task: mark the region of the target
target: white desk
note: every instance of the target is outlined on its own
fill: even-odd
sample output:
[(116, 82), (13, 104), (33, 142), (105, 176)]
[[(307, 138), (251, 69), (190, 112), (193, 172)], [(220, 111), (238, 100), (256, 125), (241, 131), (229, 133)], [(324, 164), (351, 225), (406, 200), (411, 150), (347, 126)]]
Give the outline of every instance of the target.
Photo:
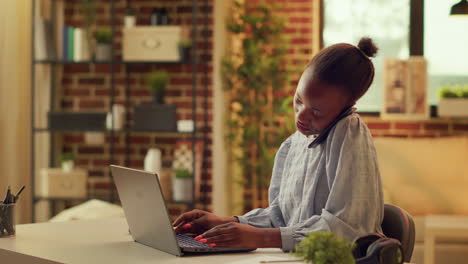
[(128, 227), (124, 218), (113, 219), (56, 223), (49, 223), (18, 225), (16, 229), (16, 236), (7, 238), (0, 238), (0, 263), (13, 263), (17, 264), (28, 263), (42, 264), (61, 263), (85, 263), (89, 264), (100, 263), (111, 263), (115, 264), (124, 263), (140, 264), (159, 263), (175, 264), (180, 263), (208, 264), (213, 263), (225, 263), (236, 264), (249, 263), (253, 264), (265, 260), (291, 260), (296, 258), (277, 249), (261, 249), (251, 252), (243, 253), (218, 254), (177, 257), (134, 242), (128, 232)]

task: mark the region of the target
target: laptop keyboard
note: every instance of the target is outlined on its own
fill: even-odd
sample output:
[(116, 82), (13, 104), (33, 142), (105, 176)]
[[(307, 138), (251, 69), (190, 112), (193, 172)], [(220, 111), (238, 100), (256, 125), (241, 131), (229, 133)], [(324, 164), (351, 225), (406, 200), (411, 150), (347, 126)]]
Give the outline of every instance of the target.
[(187, 248), (212, 248), (206, 244), (196, 241), (195, 239), (189, 236), (179, 234), (176, 235), (177, 242), (180, 247)]

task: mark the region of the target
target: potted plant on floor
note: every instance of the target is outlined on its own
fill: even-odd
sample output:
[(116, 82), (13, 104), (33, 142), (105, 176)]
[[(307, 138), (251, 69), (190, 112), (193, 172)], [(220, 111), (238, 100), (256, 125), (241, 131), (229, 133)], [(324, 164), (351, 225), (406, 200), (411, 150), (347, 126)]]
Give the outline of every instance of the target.
[(192, 41), (190, 40), (182, 40), (178, 42), (178, 48), (180, 57), (182, 61), (188, 61), (190, 58), (190, 53), (192, 45)]
[(174, 174), (172, 187), (173, 185), (173, 199), (176, 201), (192, 201), (193, 195), (193, 173), (186, 169), (177, 169)]
[(162, 71), (156, 71), (149, 74), (146, 79), (147, 83), (150, 87), (152, 91), (153, 97), (153, 103), (156, 104), (164, 104), (165, 89), (169, 80), (169, 75), (166, 71), (160, 70)]
[(62, 153), (60, 156), (61, 167), (64, 172), (69, 172), (73, 171), (74, 167), (74, 161), (75, 157), (74, 153), (70, 152), (65, 152), (67, 153)]
[(107, 61), (111, 60), (112, 52), (112, 33), (110, 29), (104, 28), (96, 31), (95, 35), (96, 41), (96, 60), (99, 61)]
[(461, 86), (460, 84), (455, 86), (443, 86), (439, 88), (439, 96), (440, 100), (438, 106), (438, 115), (442, 117), (468, 117), (468, 85)]

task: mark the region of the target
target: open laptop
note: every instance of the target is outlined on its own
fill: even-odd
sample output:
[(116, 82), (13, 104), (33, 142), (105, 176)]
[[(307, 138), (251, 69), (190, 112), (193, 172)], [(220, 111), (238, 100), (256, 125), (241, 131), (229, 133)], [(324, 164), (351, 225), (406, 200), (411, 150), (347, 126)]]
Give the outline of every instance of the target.
[(192, 237), (180, 234), (175, 234), (170, 220), (162, 193), (157, 175), (149, 172), (111, 165), (111, 171), (124, 211), (132, 237), (137, 242), (145, 245), (177, 256), (181, 256), (185, 253), (197, 253), (201, 252), (205, 253), (216, 252), (244, 252), (253, 250), (255, 249), (229, 248), (221, 248), (211, 247), (195, 240)]

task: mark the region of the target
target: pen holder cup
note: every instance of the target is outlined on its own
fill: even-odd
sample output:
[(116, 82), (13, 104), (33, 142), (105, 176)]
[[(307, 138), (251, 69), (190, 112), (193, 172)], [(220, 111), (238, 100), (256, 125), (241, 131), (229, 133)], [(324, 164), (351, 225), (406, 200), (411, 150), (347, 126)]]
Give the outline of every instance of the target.
[(15, 203), (9, 204), (0, 203), (0, 238), (2, 237), (6, 237), (15, 235), (15, 230), (14, 213)]

